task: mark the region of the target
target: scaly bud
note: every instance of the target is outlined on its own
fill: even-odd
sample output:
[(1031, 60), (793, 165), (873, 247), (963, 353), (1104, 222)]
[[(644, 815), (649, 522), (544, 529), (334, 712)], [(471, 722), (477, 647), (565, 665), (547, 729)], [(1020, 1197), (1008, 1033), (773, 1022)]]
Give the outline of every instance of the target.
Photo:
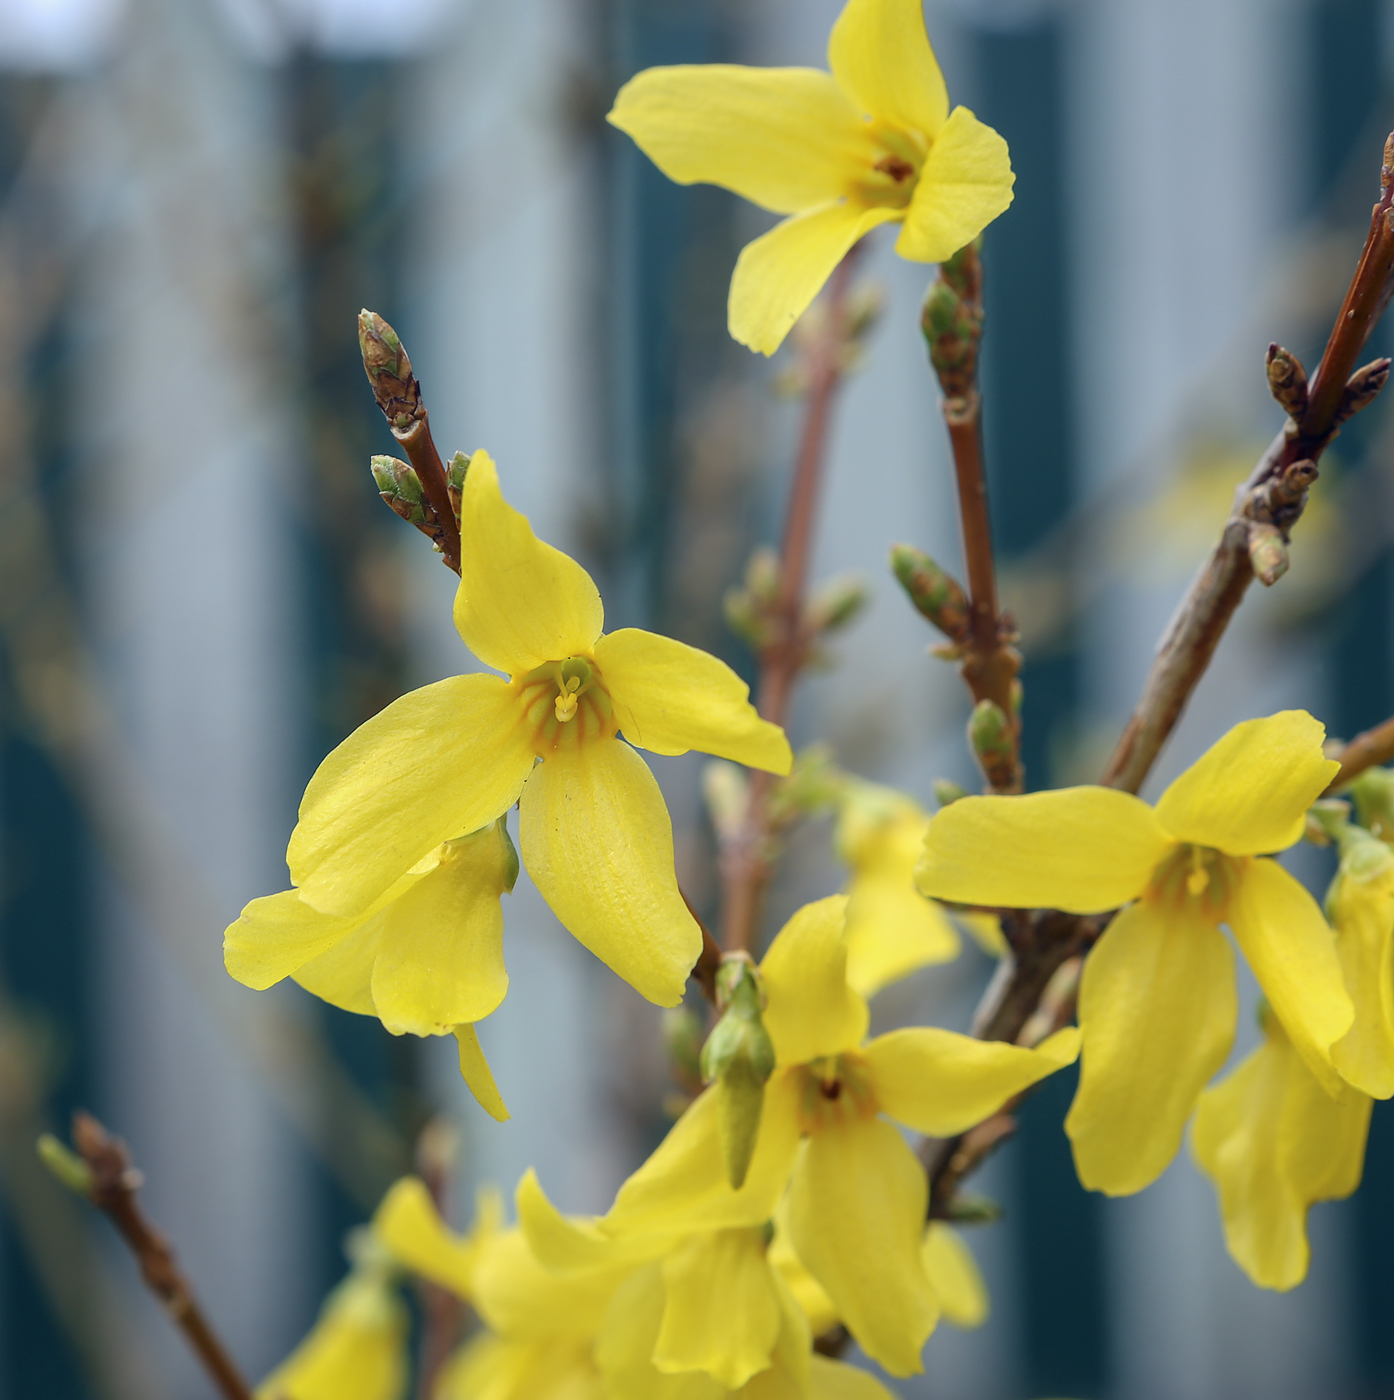
[(930, 285), (922, 306), (921, 323), (931, 362), (945, 395), (950, 398), (961, 398), (972, 392), (983, 319), (981, 306), (966, 300), (942, 275)]
[(805, 625), (810, 634), (815, 635), (834, 631), (848, 624), (863, 610), (869, 600), (869, 593), (865, 582), (856, 575), (838, 575), (819, 586), (814, 592), (805, 610)]
[(36, 1146), (38, 1156), (50, 1173), (65, 1187), (76, 1195), (91, 1200), (93, 1195), (94, 1177), (91, 1166), (52, 1134), (44, 1133), (38, 1138)]
[(1266, 586), (1271, 586), (1286, 573), (1289, 566), (1289, 555), (1286, 542), (1280, 529), (1276, 526), (1267, 522), (1258, 521), (1250, 523), (1248, 531), (1248, 549), (1251, 563), (1256, 577)]
[(1394, 771), (1380, 767), (1373, 767), (1360, 774), (1349, 787), (1348, 792), (1353, 799), (1360, 824), (1380, 839), (1394, 844)]
[(919, 612), (956, 644), (966, 641), (970, 632), (971, 615), (967, 596), (961, 585), (925, 553), (908, 544), (897, 544), (891, 548), (890, 561), (894, 574)]
[(1387, 383), (1390, 374), (1391, 362), (1389, 358), (1380, 358), (1355, 371), (1345, 385), (1333, 422), (1333, 427), (1345, 422), (1373, 402)]
[(458, 526), (461, 511), (462, 493), (466, 476), (470, 463), (470, 456), (457, 450), (447, 467), (447, 484), (449, 496)]
[(932, 787), (934, 797), (940, 808), (946, 807), (966, 796), (966, 791), (963, 787), (949, 779), (940, 778), (934, 780)]
[(1283, 409), (1296, 421), (1300, 421), (1308, 406), (1308, 380), (1305, 370), (1295, 355), (1276, 343), (1271, 343), (1266, 358), (1267, 375), (1271, 393)]
[(392, 327), (378, 314), (365, 309), (359, 312), (359, 343), (365, 370), (380, 409), (394, 431), (403, 432), (425, 416), (419, 387), (406, 351)]
[(726, 954), (716, 977), (717, 1005), (723, 1012), (701, 1052), (700, 1065), (704, 1082), (717, 1084), (719, 1130), (729, 1184), (737, 1191), (744, 1184), (755, 1149), (763, 1107), (764, 1087), (775, 1067), (775, 1051), (761, 1016), (765, 1000), (757, 969), (746, 954)]
[(1014, 729), (1001, 707), (991, 700), (983, 699), (975, 705), (968, 722), (968, 735), (970, 746), (990, 780), (996, 787), (1009, 780), (1015, 773), (1016, 745)]
[(371, 459), (370, 466), (374, 481), (383, 500), (399, 517), (429, 534), (436, 523), (434, 513), (426, 500), (419, 480), (414, 469), (407, 463), (389, 455), (376, 455)]

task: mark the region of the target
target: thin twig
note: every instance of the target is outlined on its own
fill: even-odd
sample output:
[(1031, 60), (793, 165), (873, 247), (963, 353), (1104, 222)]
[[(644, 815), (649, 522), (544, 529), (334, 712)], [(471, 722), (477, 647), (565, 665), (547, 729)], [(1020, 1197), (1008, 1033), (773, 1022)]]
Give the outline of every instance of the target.
[(186, 1277), (180, 1271), (169, 1243), (145, 1217), (135, 1197), (143, 1178), (134, 1168), (125, 1145), (113, 1136), (91, 1115), (78, 1111), (73, 1118), (73, 1144), (92, 1172), (91, 1199), (111, 1220), (138, 1262), (143, 1280), (185, 1336), (218, 1390), (228, 1400), (252, 1400), (251, 1390), (201, 1310)]
[[(781, 548), (777, 591), (770, 617), (772, 638), (761, 650), (756, 704), (762, 717), (782, 727), (787, 721), (793, 687), (809, 656), (810, 639), (805, 626), (804, 605), (832, 402), (843, 375), (849, 283), (858, 248), (851, 249), (830, 278), (826, 319), (808, 351), (806, 411), (796, 459)], [(775, 777), (761, 769), (751, 774), (745, 821), (722, 853), (722, 946), (728, 951), (748, 951), (754, 942), (765, 891), (772, 873), (770, 857), (770, 797)]]
[(1346, 745), (1339, 755), (1340, 768), (1322, 796), (1331, 796), (1346, 786), (1368, 769), (1394, 760), (1394, 717), (1360, 734)]
[[(420, 1357), (416, 1388), (416, 1400), (432, 1400), (440, 1373), (459, 1342), (467, 1320), (466, 1306), (454, 1293), (426, 1279), (417, 1279), (422, 1309)], [(457, 1141), (454, 1131), (444, 1119), (434, 1118), (425, 1125), (417, 1139), (416, 1158), (417, 1169), (442, 1219), (448, 1223), (451, 1180), (457, 1154)]]

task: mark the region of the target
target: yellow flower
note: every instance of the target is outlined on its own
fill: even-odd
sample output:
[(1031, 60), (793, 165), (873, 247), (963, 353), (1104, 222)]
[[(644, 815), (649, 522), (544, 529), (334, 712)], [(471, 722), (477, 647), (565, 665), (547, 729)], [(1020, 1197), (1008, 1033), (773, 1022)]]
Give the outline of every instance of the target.
[(1192, 1134), (1192, 1146), (1199, 1164), (1218, 1189), (1228, 1252), (1256, 1285), (1283, 1292), (1304, 1280), (1310, 1261), (1305, 1219), (1313, 1202), (1348, 1197), (1359, 1184), (1372, 1103), (1370, 1096), (1350, 1089), (1342, 1100), (1332, 1099), (1298, 1055), (1276, 1017), (1265, 1015), (1265, 1042), (1221, 1082), (1201, 1093)]
[(1173, 1158), (1200, 1091), (1224, 1063), (1232, 1043), (1237, 1013), (1233, 953), (1219, 926), (1227, 922), (1298, 1053), (1331, 1093), (1341, 1091), (1330, 1049), (1351, 1027), (1353, 1016), (1330, 930), (1311, 896), (1267, 854), (1287, 848), (1302, 837), (1306, 811), (1337, 768), (1322, 756), (1323, 727), (1305, 712), (1290, 711), (1238, 725), (1168, 788), (1154, 808), (1126, 793), (1093, 786), (1023, 796), (960, 799), (933, 817), (919, 874), (922, 892), (950, 902), (1097, 913), (1123, 905), (1085, 962), (1078, 1007), (1083, 1040), (1081, 1083), (1066, 1122), (1082, 1184), (1115, 1195), (1134, 1193), (1153, 1181)]
[[(569, 931), (645, 996), (663, 1005), (676, 1004), (700, 949), (700, 934), (676, 887), (670, 819), (654, 777), (631, 743), (665, 755), (697, 749), (786, 774), (793, 760), (782, 730), (758, 718), (742, 681), (724, 664), (695, 648), (633, 628), (602, 635), (603, 606), (593, 581), (575, 561), (537, 539), (525, 518), (503, 500), (494, 463), (482, 450), (471, 459), (461, 500), (462, 575), (453, 611), (458, 632), (480, 660), (510, 676), (476, 673), (447, 679), (403, 696), (357, 730), (324, 760), (306, 790), (287, 857), (300, 902), (345, 923), (317, 926), (323, 943), (296, 928), (299, 949), (323, 953), (362, 927), (443, 844), (487, 827), (519, 802), (521, 856), (536, 886)], [(404, 952), (382, 947), (399, 969), (398, 1023), (441, 1024), (437, 1000), (457, 996), (472, 1007), (501, 995), (502, 964), (490, 954), (481, 972), (489, 993), (462, 986), (477, 975), (464, 946), (475, 940), (445, 918), (420, 924)], [(304, 971), (289, 953), (278, 974)], [(442, 967), (455, 990), (438, 987)]]
[(1010, 205), (1014, 178), (1005, 141), (963, 106), (950, 110), (945, 84), (926, 34), (920, 0), (848, 0), (830, 35), (828, 58), (831, 71), (715, 65), (660, 67), (643, 71), (620, 90), (608, 120), (628, 133), (665, 174), (678, 183), (715, 183), (788, 218), (744, 249), (736, 265), (728, 306), (730, 332), (736, 340), (768, 355), (774, 352), (849, 248), (873, 227), (889, 221), (903, 224), (895, 249), (910, 261), (940, 262), (968, 243)]
[(928, 1027), (896, 1030), (862, 1045), (869, 1019), (866, 1001), (846, 984), (845, 897), (835, 896), (799, 910), (775, 939), (760, 966), (768, 999), (764, 1020), (776, 1050), (777, 1068), (768, 1083), (757, 1144), (744, 1185), (734, 1192), (726, 1179), (713, 1089), (699, 1097), (648, 1161), (622, 1186), (600, 1229), (616, 1236), (673, 1234), (764, 1225), (789, 1188), (789, 1233), (794, 1249), (863, 1349), (894, 1375), (920, 1370), (919, 1352), (938, 1319), (939, 1307), (920, 1252), (928, 1203), (925, 1171), (889, 1117), (919, 1132), (948, 1137), (987, 1117), (1011, 1096), (1075, 1059), (1079, 1032), (1063, 1030), (1033, 1051)]
[(986, 1287), (975, 1261), (960, 1233), (943, 1221), (930, 1221), (921, 1249), (922, 1262), (944, 1317), (955, 1326), (966, 1329), (976, 1328), (985, 1321), (989, 1312), (989, 1301)]

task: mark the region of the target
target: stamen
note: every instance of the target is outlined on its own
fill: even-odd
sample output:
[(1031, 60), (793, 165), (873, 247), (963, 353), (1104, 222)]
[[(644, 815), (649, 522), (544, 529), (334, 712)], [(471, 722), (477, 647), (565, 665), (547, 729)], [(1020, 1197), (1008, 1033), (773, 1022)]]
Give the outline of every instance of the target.
[(1208, 888), (1210, 881), (1210, 875), (1204, 864), (1201, 848), (1192, 846), (1191, 859), (1192, 868), (1186, 879), (1186, 885), (1189, 892), (1192, 896), (1198, 897)]
[(555, 714), (558, 721), (564, 723), (574, 718), (578, 707), (578, 695), (582, 682), (577, 676), (564, 680), (555, 700)]

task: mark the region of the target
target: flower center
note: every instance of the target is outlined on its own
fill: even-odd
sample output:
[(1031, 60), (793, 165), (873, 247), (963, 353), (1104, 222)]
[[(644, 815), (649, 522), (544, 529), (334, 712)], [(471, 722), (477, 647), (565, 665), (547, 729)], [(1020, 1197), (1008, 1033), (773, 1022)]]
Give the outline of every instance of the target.
[(1157, 866), (1146, 897), (1177, 907), (1186, 906), (1217, 923), (1225, 919), (1231, 897), (1237, 885), (1244, 862), (1241, 858), (1231, 857), (1215, 849), (1183, 843)]
[(918, 175), (927, 153), (925, 144), (918, 134), (876, 124), (871, 129), (872, 159), (869, 166), (853, 180), (849, 193), (855, 201), (864, 205), (903, 208), (910, 203)]
[(616, 732), (612, 703), (593, 662), (585, 658), (572, 656), (562, 661), (545, 663), (515, 681), (531, 731), (534, 751), (542, 758), (564, 747), (575, 747), (584, 742), (611, 736)]
[(851, 1117), (872, 1117), (879, 1111), (864, 1058), (860, 1053), (853, 1051), (840, 1055), (820, 1058), (798, 1068), (800, 1077), (799, 1110), (803, 1132), (809, 1133)]

